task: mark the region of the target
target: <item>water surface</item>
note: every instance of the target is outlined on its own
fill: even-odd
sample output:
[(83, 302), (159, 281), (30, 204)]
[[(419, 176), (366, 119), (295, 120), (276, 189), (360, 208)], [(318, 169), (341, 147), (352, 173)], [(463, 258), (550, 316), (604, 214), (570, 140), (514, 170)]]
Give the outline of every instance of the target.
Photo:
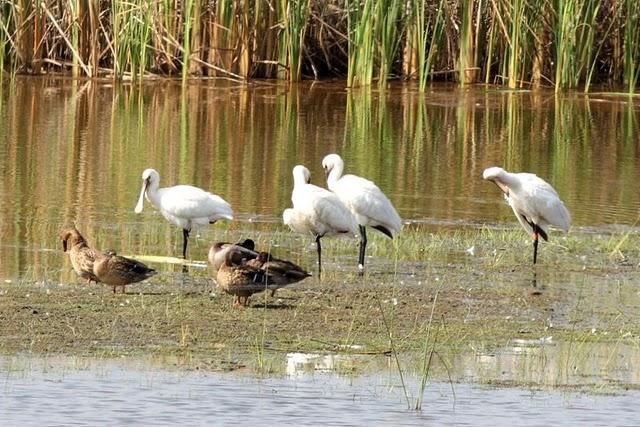
[[(224, 374), (160, 369), (147, 362), (123, 359), (119, 361), (83, 359), (31, 359), (27, 357), (20, 360), (1, 359), (3, 376), (0, 404), (0, 416), (7, 425), (94, 425), (98, 424), (123, 425), (139, 424), (150, 425), (201, 425), (205, 424), (228, 425), (417, 425), (512, 425), (517, 418), (519, 425), (635, 425), (639, 414), (636, 403), (640, 396), (637, 391), (610, 395), (586, 395), (573, 392), (551, 391), (532, 388), (522, 389), (430, 381), (424, 392), (422, 410), (408, 409), (402, 384), (391, 369), (359, 376), (340, 375), (330, 370), (314, 370), (260, 379), (239, 373)], [(406, 385), (410, 392), (419, 389), (414, 378), (407, 376)]]
[(484, 168), (499, 164), (510, 170), (535, 172), (553, 184), (572, 213), (575, 227), (603, 227), (635, 224), (640, 206), (640, 194), (635, 188), (640, 179), (638, 126), (640, 103), (637, 98), (543, 92), (511, 91), (480, 87), (463, 89), (437, 85), (421, 95), (413, 85), (392, 84), (387, 92), (347, 91), (340, 84), (311, 83), (294, 86), (265, 83), (243, 85), (206, 81), (193, 83), (184, 88), (174, 81), (145, 82), (140, 86), (114, 85), (110, 82), (76, 82), (68, 79), (19, 77), (0, 86), (0, 279), (24, 276), (41, 279), (63, 269), (64, 258), (58, 255), (57, 233), (61, 225), (72, 220), (97, 246), (117, 248), (121, 253), (179, 254), (181, 233), (161, 218), (148, 203), (142, 216), (132, 213), (141, 184), (140, 173), (149, 166), (159, 170), (162, 184), (191, 183), (221, 195), (233, 205), (237, 219), (230, 223), (222, 222), (202, 231), (203, 240), (192, 246), (191, 258), (204, 259), (210, 241), (222, 237), (236, 238), (238, 231), (259, 230), (279, 224), (282, 211), (290, 205), (291, 168), (304, 163), (312, 172), (312, 182), (324, 186), (321, 159), (330, 152), (340, 153), (346, 161), (346, 170), (372, 179), (386, 192), (407, 222), (430, 230), (498, 223), (514, 224), (512, 214), (494, 186), (480, 179)]

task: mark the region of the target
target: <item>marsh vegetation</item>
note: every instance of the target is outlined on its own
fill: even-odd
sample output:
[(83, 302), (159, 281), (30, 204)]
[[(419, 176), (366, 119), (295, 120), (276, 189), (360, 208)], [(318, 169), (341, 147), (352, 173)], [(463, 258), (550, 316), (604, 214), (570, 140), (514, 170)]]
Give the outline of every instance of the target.
[(512, 88), (547, 86), (560, 90), (574, 88), (589, 92), (594, 85), (604, 85), (630, 94), (636, 91), (640, 74), (640, 35), (637, 29), (640, 16), (640, 5), (634, 0), (547, 1), (464, 0), (315, 0), (266, 2), (259, 0), (236, 1), (220, 0), (206, 2), (201, 0), (132, 2), (124, 1), (17, 2), (2, 0), (0, 4), (0, 70), (39, 74), (43, 72), (70, 72), (75, 76), (100, 76), (136, 80), (153, 76), (211, 76), (242, 80), (260, 78), (277, 78), (293, 82), (308, 78), (341, 77), (349, 87), (375, 85), (384, 88), (390, 79), (415, 80), (422, 91), (431, 80), (455, 81), (462, 85), (478, 82), (502, 85)]

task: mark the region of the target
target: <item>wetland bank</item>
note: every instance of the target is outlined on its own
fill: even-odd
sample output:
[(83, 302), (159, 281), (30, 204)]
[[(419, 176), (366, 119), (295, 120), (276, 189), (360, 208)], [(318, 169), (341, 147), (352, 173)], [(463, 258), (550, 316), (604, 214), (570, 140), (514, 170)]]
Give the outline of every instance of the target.
[[(620, 389), (637, 387), (638, 344), (640, 296), (637, 289), (640, 254), (637, 223), (640, 195), (630, 184), (640, 180), (637, 132), (640, 107), (637, 99), (599, 94), (583, 95), (436, 86), (423, 95), (413, 85), (395, 84), (386, 91), (346, 91), (328, 82), (287, 86), (268, 83), (236, 84), (204, 81), (185, 86), (170, 81), (146, 82), (139, 86), (60, 79), (18, 77), (1, 87), (0, 128), (0, 294), (0, 351), (6, 355), (63, 355), (104, 358), (151, 357), (182, 368), (221, 371), (245, 369), (260, 375), (285, 373), (284, 355), (298, 352), (372, 357), (396, 369), (395, 354), (403, 371), (421, 375), (427, 357), (432, 378), (466, 381), (470, 366), (482, 366), (481, 359), (514, 348), (536, 347), (539, 374), (504, 377), (498, 374), (472, 376), (470, 381), (535, 386)], [(290, 205), (292, 167), (299, 162), (310, 167), (312, 183), (325, 186), (320, 160), (329, 152), (341, 152), (350, 171), (374, 180), (395, 204), (406, 225), (395, 242), (371, 235), (365, 277), (356, 276), (357, 241), (328, 240), (323, 250), (323, 282), (313, 277), (278, 292), (275, 298), (254, 297), (248, 310), (232, 310), (229, 297), (214, 289), (210, 269), (195, 261), (185, 276), (175, 264), (148, 262), (161, 273), (147, 282), (130, 286), (126, 295), (113, 295), (107, 287), (83, 284), (75, 276), (57, 238), (61, 225), (74, 220), (91, 244), (131, 256), (166, 256), (178, 254), (182, 235), (155, 212), (134, 215), (141, 170), (156, 167), (168, 184), (192, 183), (224, 197), (236, 211), (236, 220), (200, 229), (190, 244), (190, 258), (203, 261), (212, 242), (250, 239), (314, 272), (315, 246), (312, 239), (292, 234), (281, 223), (281, 211)], [(532, 170), (553, 184), (573, 215), (573, 227), (567, 236), (555, 231), (540, 247), (539, 266), (530, 266), (530, 242), (494, 187), (481, 179), (483, 168), (497, 164), (511, 170)], [(340, 368), (355, 375), (365, 370), (360, 363), (348, 363)], [(514, 363), (525, 373), (531, 365)]]

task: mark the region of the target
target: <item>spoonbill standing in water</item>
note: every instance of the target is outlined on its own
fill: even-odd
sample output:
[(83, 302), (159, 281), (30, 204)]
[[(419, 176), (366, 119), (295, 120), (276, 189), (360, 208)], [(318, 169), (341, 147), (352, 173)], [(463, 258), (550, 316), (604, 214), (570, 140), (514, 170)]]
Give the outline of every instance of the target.
[(545, 181), (532, 173), (510, 173), (499, 167), (491, 167), (484, 170), (482, 178), (493, 182), (503, 191), (505, 198), (522, 226), (533, 238), (534, 253), (533, 258), (533, 264), (537, 263), (537, 252), (539, 236), (547, 242), (549, 226), (552, 225), (561, 229), (565, 232), (569, 231), (571, 220), (570, 213), (566, 208), (553, 187)]
[(330, 190), (337, 195), (352, 213), (359, 227), (361, 239), (359, 249), (358, 270), (361, 275), (364, 271), (364, 260), (367, 241), (366, 226), (370, 226), (392, 239), (401, 229), (402, 222), (400, 217), (390, 201), (374, 182), (355, 175), (343, 175), (344, 165), (343, 159), (338, 154), (329, 154), (323, 159), (322, 164), (327, 176), (327, 185)]
[(283, 222), (295, 232), (314, 235), (316, 243), (318, 258), (318, 277), (321, 277), (321, 246), (320, 239), (325, 236), (345, 234), (357, 234), (357, 225), (351, 213), (335, 194), (323, 188), (310, 184), (310, 171), (302, 165), (297, 165), (293, 169), (294, 186), (291, 199), (294, 207), (287, 209), (283, 212)]
[(222, 198), (196, 187), (188, 185), (179, 185), (163, 188), (159, 188), (160, 177), (157, 171), (153, 169), (146, 169), (142, 174), (143, 183), (139, 199), (135, 208), (135, 213), (141, 213), (143, 209), (144, 195), (151, 204), (157, 208), (168, 221), (182, 228), (183, 232), (183, 258), (186, 259), (187, 246), (190, 232), (194, 225), (201, 225), (212, 224), (221, 219), (233, 220), (233, 212), (230, 205)]

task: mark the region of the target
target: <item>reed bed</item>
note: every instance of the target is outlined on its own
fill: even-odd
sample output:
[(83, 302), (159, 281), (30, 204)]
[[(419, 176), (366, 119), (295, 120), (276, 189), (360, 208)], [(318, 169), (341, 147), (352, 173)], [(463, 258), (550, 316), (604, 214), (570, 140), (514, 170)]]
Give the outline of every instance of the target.
[(23, 73), (64, 72), (79, 76), (100, 76), (134, 80), (151, 76), (211, 76), (237, 79), (276, 78), (294, 82), (306, 78), (341, 77), (349, 87), (377, 84), (382, 88), (389, 79), (417, 80), (423, 91), (429, 80), (457, 81), (462, 85), (480, 82), (502, 84), (511, 88), (549, 86), (559, 90), (578, 88), (588, 92), (593, 84), (606, 84), (629, 93), (636, 91), (640, 74), (640, 5), (635, 0), (409, 0), (281, 0), (269, 3), (258, 0), (156, 0), (148, 1), (104, 0), (59, 2), (52, 0), (37, 2), (0, 0), (0, 71)]

